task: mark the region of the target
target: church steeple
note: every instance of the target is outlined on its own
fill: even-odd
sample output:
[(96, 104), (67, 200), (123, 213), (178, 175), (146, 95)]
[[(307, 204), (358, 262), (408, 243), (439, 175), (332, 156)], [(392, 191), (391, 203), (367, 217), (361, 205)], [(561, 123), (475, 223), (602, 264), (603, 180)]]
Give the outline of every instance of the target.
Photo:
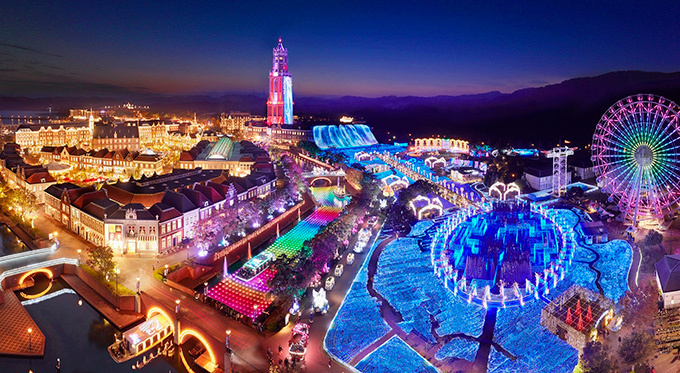
[(293, 105), (292, 82), (292, 77), (288, 70), (288, 50), (283, 46), (281, 38), (278, 38), (278, 44), (273, 50), (273, 60), (272, 69), (269, 74), (269, 98), (267, 102), (267, 124), (270, 125), (292, 124), (293, 120)]
[(278, 40), (278, 44), (273, 50), (273, 63), (272, 72), (275, 72), (279, 74), (288, 73), (288, 65), (287, 50), (282, 44), (282, 40), (280, 37)]
[(88, 120), (89, 124), (89, 128), (91, 132), (92, 133), (93, 133), (94, 127), (94, 122), (95, 122), (92, 109), (91, 107), (89, 111), (89, 116)]

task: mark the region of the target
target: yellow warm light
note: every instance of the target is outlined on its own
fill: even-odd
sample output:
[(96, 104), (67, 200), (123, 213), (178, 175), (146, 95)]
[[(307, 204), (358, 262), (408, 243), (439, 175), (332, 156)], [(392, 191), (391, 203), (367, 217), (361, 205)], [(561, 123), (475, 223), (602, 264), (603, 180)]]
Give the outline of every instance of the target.
[(211, 347), (208, 343), (206, 339), (198, 332), (192, 329), (186, 329), (181, 331), (179, 338), (179, 343), (182, 344), (184, 340), (187, 336), (193, 336), (197, 338), (206, 348), (209, 354), (210, 359), (213, 363), (217, 364), (216, 359)]
[(47, 288), (41, 292), (36, 294), (30, 295), (23, 292), (20, 293), (20, 295), (26, 299), (33, 299), (38, 298), (46, 294), (51, 290), (52, 286), (52, 282), (50, 282)]
[[(172, 321), (173, 319), (169, 317), (167, 313), (163, 310), (160, 308), (155, 306), (148, 309), (146, 317), (149, 319), (155, 315), (155, 314), (159, 314), (166, 318), (167, 320)], [(172, 327), (173, 329), (173, 333), (174, 331), (174, 323)]]
[(28, 277), (34, 274), (39, 273), (44, 273), (51, 279), (53, 279), (53, 275), (52, 271), (46, 268), (39, 268), (41, 269), (37, 269), (26, 272), (19, 280), (18, 284), (20, 285), (23, 284), (24, 280)]

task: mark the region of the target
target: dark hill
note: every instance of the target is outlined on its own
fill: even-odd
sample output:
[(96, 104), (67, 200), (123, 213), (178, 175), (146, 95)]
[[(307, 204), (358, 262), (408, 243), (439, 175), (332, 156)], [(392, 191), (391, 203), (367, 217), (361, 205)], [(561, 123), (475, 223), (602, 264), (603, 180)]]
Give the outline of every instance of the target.
[[(348, 96), (330, 98), (310, 97), (295, 97), (295, 114), (321, 115), (335, 120), (344, 114), (363, 119), (372, 126), (379, 140), (386, 140), (386, 131), (397, 135), (397, 140), (404, 141), (410, 132), (415, 137), (437, 134), (449, 137), (458, 137), (476, 141), (490, 141), (501, 144), (526, 145), (533, 143), (549, 146), (561, 138), (584, 144), (589, 142), (597, 122), (608, 107), (626, 96), (639, 93), (654, 93), (680, 103), (680, 72), (667, 73), (634, 71), (619, 71), (593, 77), (577, 78), (542, 87), (522, 89), (509, 94), (497, 92), (461, 96), (407, 97), (390, 96), (375, 98)], [(262, 95), (230, 94), (216, 97), (205, 95), (181, 96), (138, 95), (129, 99), (138, 105), (150, 105), (153, 111), (161, 112), (218, 113), (232, 110), (264, 115), (266, 98)], [(0, 96), (0, 110), (30, 110), (45, 109), (50, 105), (62, 111), (71, 107), (83, 107), (121, 104), (126, 99), (94, 97), (67, 97), (33, 98)]]

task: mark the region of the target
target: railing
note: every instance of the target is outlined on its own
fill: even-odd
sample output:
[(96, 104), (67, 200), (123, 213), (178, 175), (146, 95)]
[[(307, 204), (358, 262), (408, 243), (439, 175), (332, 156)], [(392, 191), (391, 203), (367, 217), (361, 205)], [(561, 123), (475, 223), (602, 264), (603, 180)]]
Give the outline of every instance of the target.
[(69, 264), (77, 266), (79, 260), (70, 258), (58, 258), (52, 260), (36, 263), (31, 264), (20, 267), (7, 270), (0, 274), (0, 284), (8, 277), (34, 270), (58, 265)]
[(280, 221), (289, 217), (290, 215), (299, 211), (306, 202), (303, 200), (280, 215), (263, 225), (255, 231), (249, 234), (245, 237), (238, 241), (228, 246), (222, 250), (215, 253), (213, 258), (213, 262), (219, 260), (228, 255), (229, 253), (245, 244), (250, 241), (264, 231), (271, 228), (275, 224), (279, 223)]

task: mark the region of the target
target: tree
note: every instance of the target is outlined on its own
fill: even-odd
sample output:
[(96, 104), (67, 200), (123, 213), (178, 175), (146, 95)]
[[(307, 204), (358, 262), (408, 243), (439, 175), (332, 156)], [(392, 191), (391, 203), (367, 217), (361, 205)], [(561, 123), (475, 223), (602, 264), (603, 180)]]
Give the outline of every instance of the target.
[(643, 331), (636, 331), (624, 338), (619, 348), (619, 355), (626, 365), (635, 365), (643, 362), (654, 353), (655, 347), (653, 337), (649, 334)]
[(645, 327), (650, 325), (657, 314), (658, 310), (658, 292), (655, 281), (651, 281), (647, 284), (641, 284), (641, 286), (627, 291), (619, 303), (622, 308), (622, 313), (623, 319), (634, 327), (639, 326)]
[(89, 258), (86, 263), (90, 267), (96, 270), (104, 276), (112, 274), (115, 268), (115, 263), (113, 260), (113, 251), (110, 247), (106, 246), (97, 246), (95, 247), (88, 247), (87, 251)]
[(566, 200), (577, 200), (583, 197), (584, 195), (584, 190), (581, 188), (577, 186), (573, 186), (567, 189), (567, 191), (563, 198)]
[(643, 245), (647, 247), (651, 247), (656, 246), (661, 244), (663, 240), (663, 235), (655, 230), (651, 229), (644, 238), (642, 242)]
[(310, 155), (314, 157), (321, 153), (321, 149), (317, 146), (315, 142), (306, 140), (302, 140), (297, 143), (297, 147), (305, 151)]
[(583, 350), (581, 357), (581, 362), (584, 373), (607, 373), (615, 370), (615, 362), (610, 360), (608, 348), (601, 343), (592, 341), (587, 343)]

